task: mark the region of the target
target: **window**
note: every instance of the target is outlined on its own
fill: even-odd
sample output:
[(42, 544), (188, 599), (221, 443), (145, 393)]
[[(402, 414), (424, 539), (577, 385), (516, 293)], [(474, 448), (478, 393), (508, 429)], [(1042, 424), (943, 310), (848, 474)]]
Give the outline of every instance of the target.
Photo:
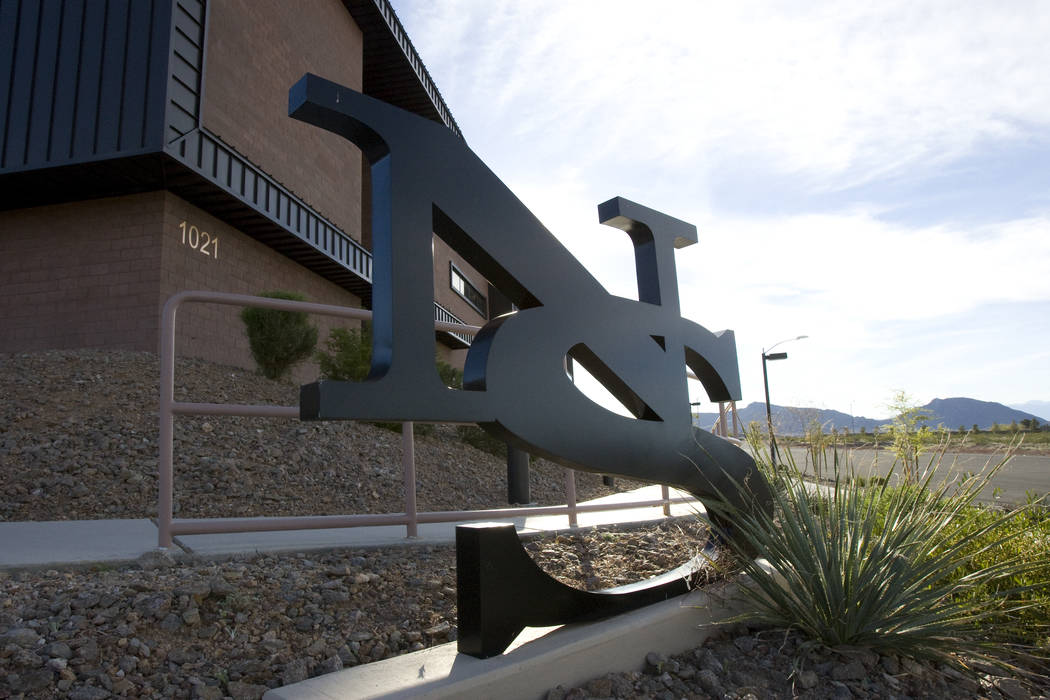
[(450, 262), (450, 280), (451, 288), (467, 301), (476, 310), (483, 316), (487, 318), (487, 304), (485, 296), (475, 287), (471, 283), (455, 265), (456, 264)]

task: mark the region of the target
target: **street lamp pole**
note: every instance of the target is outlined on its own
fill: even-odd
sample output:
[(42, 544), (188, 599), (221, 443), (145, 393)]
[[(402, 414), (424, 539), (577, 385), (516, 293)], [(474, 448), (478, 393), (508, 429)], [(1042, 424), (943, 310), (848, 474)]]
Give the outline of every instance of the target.
[(779, 341), (771, 346), (768, 350), (763, 349), (762, 356), (763, 377), (767, 418), (767, 427), (770, 439), (770, 458), (775, 465), (778, 458), (772, 419), (768, 380), (767, 361), (773, 361), (787, 359), (787, 352), (771, 353), (768, 351), (783, 343), (808, 338), (807, 334)]

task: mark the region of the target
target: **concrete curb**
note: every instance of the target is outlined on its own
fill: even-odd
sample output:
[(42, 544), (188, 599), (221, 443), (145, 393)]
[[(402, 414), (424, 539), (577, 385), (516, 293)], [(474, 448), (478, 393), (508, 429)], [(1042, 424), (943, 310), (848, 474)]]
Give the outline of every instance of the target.
[(554, 686), (574, 687), (606, 673), (640, 670), (649, 651), (672, 655), (691, 649), (721, 629), (720, 624), (741, 611), (731, 601), (734, 584), (714, 584), (708, 588), (598, 622), (524, 631), (506, 653), (486, 660), (458, 654), (455, 642), (421, 651), (328, 674), (266, 692), (263, 700), (343, 700), (373, 698), (431, 698), (498, 697), (502, 700), (537, 700)]

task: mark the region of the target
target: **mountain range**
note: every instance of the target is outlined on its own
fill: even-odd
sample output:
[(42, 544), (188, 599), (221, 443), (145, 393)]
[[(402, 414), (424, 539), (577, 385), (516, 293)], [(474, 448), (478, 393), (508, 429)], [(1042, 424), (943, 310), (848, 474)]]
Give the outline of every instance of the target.
[[(1040, 425), (1050, 422), (1041, 416), (1015, 409), (1000, 403), (983, 401), (967, 398), (958, 397), (943, 399), (934, 399), (921, 408), (932, 416), (926, 423), (932, 428), (942, 425), (953, 430), (963, 427), (969, 430), (974, 424), (984, 431), (996, 424), (1006, 426), (1026, 420), (1038, 420)], [(892, 423), (892, 419), (874, 419), (833, 410), (784, 406), (773, 404), (771, 410), (774, 425), (779, 433), (790, 435), (802, 435), (813, 420), (822, 425), (824, 432), (838, 431), (844, 428), (852, 432), (866, 431), (871, 432), (877, 427)], [(753, 402), (739, 409), (739, 420), (744, 428), (753, 420), (764, 425), (766, 420), (765, 403)], [(718, 413), (700, 413), (694, 420), (694, 424), (709, 430), (718, 418)]]

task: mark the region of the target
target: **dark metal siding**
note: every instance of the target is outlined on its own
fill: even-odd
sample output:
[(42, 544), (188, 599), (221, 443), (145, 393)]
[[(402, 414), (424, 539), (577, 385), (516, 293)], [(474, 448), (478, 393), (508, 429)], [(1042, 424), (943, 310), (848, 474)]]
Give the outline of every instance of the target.
[(309, 258), (319, 251), (326, 258), (337, 263), (341, 272), (333, 279), (364, 299), (370, 297), (371, 270), (372, 258), (368, 251), (301, 200), (206, 129), (200, 127), (166, 148), (167, 153), (206, 180), (210, 185), (202, 188), (196, 183), (183, 187), (169, 180), (168, 187), (204, 209), (215, 212), (218, 207), (228, 210), (219, 217), (228, 220), (235, 215), (229, 197), (272, 222), (276, 227), (243, 220), (237, 223), (238, 228), (296, 259), (305, 253)]
[(171, 0), (0, 0), (0, 157), (0, 173), (67, 165), (161, 150), (171, 16)]
[(172, 20), (170, 72), (168, 87), (167, 131), (164, 142), (170, 143), (198, 127), (200, 122), (205, 36), (205, 6), (197, 0), (176, 0)]
[(364, 94), (371, 96), (443, 124), (458, 136), (463, 137), (456, 122), (388, 0), (342, 0), (362, 31), (364, 39)]

